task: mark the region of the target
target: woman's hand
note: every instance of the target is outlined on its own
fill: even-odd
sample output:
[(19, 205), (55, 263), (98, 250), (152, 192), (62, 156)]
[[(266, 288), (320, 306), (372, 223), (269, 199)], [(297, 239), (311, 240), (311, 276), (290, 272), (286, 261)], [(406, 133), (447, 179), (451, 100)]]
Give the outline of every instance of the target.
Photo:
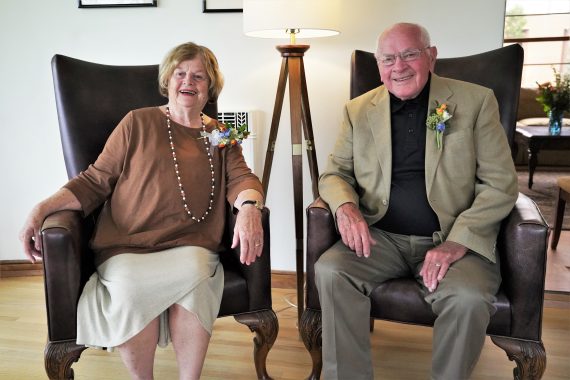
[(37, 205), (30, 213), (26, 221), (19, 234), (19, 238), (22, 244), (26, 255), (30, 262), (35, 263), (37, 259), (41, 258), (41, 252), (42, 248), (41, 243), (40, 230), (45, 216), (41, 210), (41, 206)]
[(235, 248), (240, 244), (240, 262), (243, 264), (249, 265), (255, 261), (257, 257), (260, 257), (262, 253), (264, 240), (263, 239), (264, 236), (261, 221), (261, 211), (253, 205), (247, 204), (240, 207), (234, 229), (233, 239), (231, 248)]
[(34, 264), (37, 259), (41, 258), (42, 244), (40, 232), (43, 222), (48, 215), (60, 210), (81, 210), (81, 204), (73, 193), (65, 188), (62, 188), (54, 194), (37, 205), (33, 208), (19, 234), (19, 239), (23, 245), (24, 251), (28, 259)]

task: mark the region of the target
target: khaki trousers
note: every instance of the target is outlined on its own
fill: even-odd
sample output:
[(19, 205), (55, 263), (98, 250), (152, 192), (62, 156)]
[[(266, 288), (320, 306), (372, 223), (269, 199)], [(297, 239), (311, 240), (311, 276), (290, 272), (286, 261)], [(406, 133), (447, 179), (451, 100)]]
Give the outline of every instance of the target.
[[(428, 237), (408, 236), (388, 233), (370, 226), (370, 231), (377, 244), (372, 247), (370, 258), (360, 258), (340, 241), (324, 253), (315, 264), (316, 280), (322, 311), (323, 376), (325, 380), (374, 380), (373, 368), (371, 360), (369, 323), (370, 313), (370, 293), (380, 284), (390, 279), (405, 277), (415, 278), (423, 286), (422, 280), (419, 275), (426, 252), (439, 243)], [(433, 331), (433, 344), (431, 378), (439, 380), (457, 380), (468, 379), (478, 359), (483, 346), (490, 317), (496, 310), (493, 305), (501, 281), (499, 263), (493, 263), (473, 252), (468, 252), (463, 258), (452, 264), (444, 278), (433, 293), (429, 293), (424, 286), (425, 298), (437, 316)], [(381, 379), (383, 374), (377, 374), (377, 379)]]

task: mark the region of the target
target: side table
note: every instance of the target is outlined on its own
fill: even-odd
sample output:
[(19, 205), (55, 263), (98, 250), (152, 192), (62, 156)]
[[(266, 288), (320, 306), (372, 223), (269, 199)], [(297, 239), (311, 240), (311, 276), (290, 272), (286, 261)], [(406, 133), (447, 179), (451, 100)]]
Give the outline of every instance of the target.
[(534, 172), (538, 163), (538, 154), (540, 150), (570, 150), (570, 128), (564, 126), (560, 135), (550, 135), (548, 127), (544, 126), (520, 126), (516, 128), (515, 139), (515, 145), (517, 150), (522, 145), (527, 146), (528, 156), (528, 167), (529, 171), (528, 188), (532, 188)]

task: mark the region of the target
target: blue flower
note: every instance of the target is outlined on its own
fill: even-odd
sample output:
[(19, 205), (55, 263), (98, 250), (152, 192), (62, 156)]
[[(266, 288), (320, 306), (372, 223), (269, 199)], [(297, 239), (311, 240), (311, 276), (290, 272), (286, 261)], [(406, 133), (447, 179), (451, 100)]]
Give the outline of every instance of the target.
[(221, 124), (210, 133), (206, 132), (201, 132), (202, 137), (209, 138), (212, 145), (219, 148), (223, 148), (228, 145), (231, 146), (242, 143), (243, 139), (247, 138), (249, 134), (246, 123), (235, 128), (233, 124), (229, 124), (225, 125)]
[(445, 124), (452, 116), (447, 110), (447, 105), (444, 103), (439, 106), (436, 100), (436, 109), (430, 114), (428, 116), (426, 120), (426, 126), (430, 129), (435, 130), (437, 148), (442, 150), (443, 142), (443, 134), (446, 128)]

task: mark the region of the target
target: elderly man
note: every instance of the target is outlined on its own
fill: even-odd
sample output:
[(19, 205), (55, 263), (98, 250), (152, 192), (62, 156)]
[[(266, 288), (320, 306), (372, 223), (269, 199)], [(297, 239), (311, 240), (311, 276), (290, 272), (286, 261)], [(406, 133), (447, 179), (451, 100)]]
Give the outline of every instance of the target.
[(495, 244), (501, 221), (513, 208), (518, 192), (516, 174), (506, 137), (500, 123), (497, 102), (491, 90), (472, 84), (440, 77), (433, 73), (437, 52), (424, 28), (415, 24), (400, 23), (392, 26), (379, 36), (376, 56), (383, 85), (348, 102), (344, 109), (344, 119), (338, 139), (319, 184), (320, 195), (330, 206), (342, 239), (321, 256), (314, 267), (322, 310), (323, 372), (325, 379), (373, 379), (369, 339), (370, 293), (378, 285), (392, 278), (413, 277), (425, 288), (425, 300), (437, 316), (434, 329), (431, 379), (468, 379), (481, 353), (490, 316), (495, 312), (493, 304), (501, 279)]

